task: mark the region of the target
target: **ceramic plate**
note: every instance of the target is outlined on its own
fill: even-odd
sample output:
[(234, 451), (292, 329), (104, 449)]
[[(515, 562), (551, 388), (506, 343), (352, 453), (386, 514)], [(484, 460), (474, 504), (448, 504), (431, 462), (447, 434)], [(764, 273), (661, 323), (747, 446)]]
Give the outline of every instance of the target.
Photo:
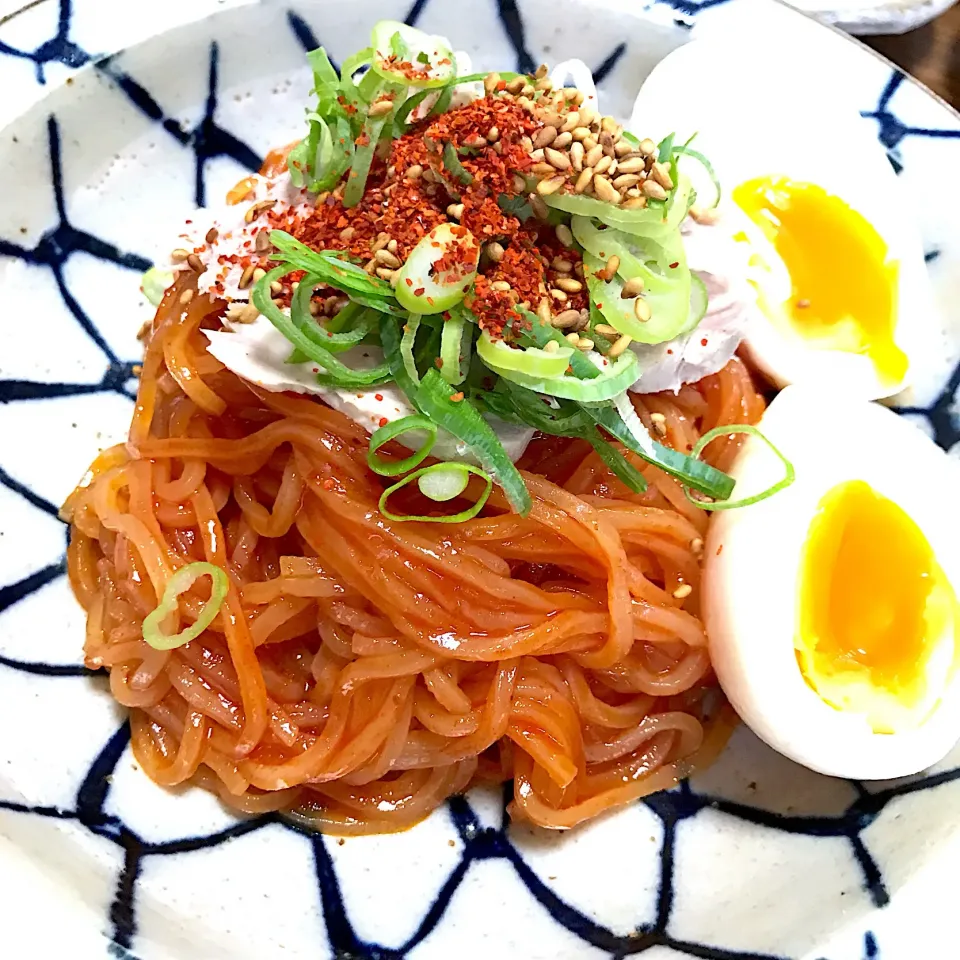
[(501, 794), (479, 792), (452, 801), (419, 827), (398, 836), (338, 840), (302, 833), (274, 816), (237, 820), (199, 789), (170, 793), (148, 782), (131, 757), (128, 728), (103, 679), (81, 667), (83, 619), (64, 577), (64, 531), (56, 509), (99, 449), (121, 438), (129, 419), (139, 352), (135, 334), (148, 310), (138, 290), (139, 276), (195, 204), (217, 199), (271, 148), (296, 136), (309, 83), (303, 51), (323, 42), (336, 59), (363, 45), (373, 20), (401, 17), (466, 46), (480, 69), (582, 57), (594, 66), (606, 112), (625, 115), (644, 76), (668, 51), (702, 33), (734, 31), (765, 47), (797, 44), (857, 100), (912, 196), (939, 305), (954, 332), (943, 349), (952, 373), (921, 383), (904, 412), (945, 446), (957, 448), (960, 329), (960, 117), (890, 65), (840, 35), (768, 0), (667, 0), (653, 4), (541, 0), (310, 2), (168, 2), (135, 10), (129, 0), (45, 1), (0, 26), (0, 170), (4, 171), (0, 221), (0, 891), (0, 956), (12, 957), (236, 958), (595, 960), (645, 954), (648, 958), (890, 960), (956, 956), (954, 890), (960, 855), (960, 757), (907, 782), (861, 783), (823, 778), (790, 764), (741, 730), (716, 766), (684, 785), (565, 835), (546, 835), (506, 823)]

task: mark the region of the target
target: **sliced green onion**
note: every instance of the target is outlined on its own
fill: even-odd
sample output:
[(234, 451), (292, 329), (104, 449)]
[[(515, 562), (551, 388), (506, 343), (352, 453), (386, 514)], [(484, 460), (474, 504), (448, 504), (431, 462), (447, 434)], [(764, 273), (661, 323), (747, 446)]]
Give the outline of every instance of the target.
[[(734, 485), (733, 479), (710, 465), (652, 441), (631, 405), (623, 411), (632, 416), (633, 429), (628, 427), (623, 416), (609, 406), (584, 406), (583, 410), (596, 424), (643, 459), (671, 474), (695, 489), (715, 499), (728, 498)], [(528, 312), (524, 316), (531, 326), (522, 339), (542, 347), (551, 339), (559, 343), (564, 342), (562, 334), (535, 315)], [(580, 351), (575, 351), (570, 362), (575, 375), (582, 378), (595, 378), (602, 374)], [(618, 400), (625, 398), (629, 405), (629, 398), (624, 393)]]
[(658, 162), (663, 163), (669, 162), (674, 151), (675, 133), (671, 133), (661, 141), (658, 147)]
[(273, 255), (274, 260), (289, 264), (291, 269), (299, 269), (318, 276), (328, 285), (347, 292), (371, 296), (392, 297), (393, 291), (389, 284), (378, 278), (369, 276), (364, 270), (348, 260), (342, 251), (315, 251), (284, 231), (272, 229), (269, 239), (277, 251)]
[(459, 496), (466, 488), (469, 482), (470, 472), (462, 463), (447, 463), (436, 465), (439, 469), (425, 471), (418, 479), (418, 486), (421, 492), (426, 497), (437, 502), (446, 502)]
[(387, 316), (382, 316), (380, 323), (380, 339), (385, 358), (390, 370), (390, 376), (414, 407), (422, 413), (418, 400), (419, 380), (412, 377), (406, 366), (401, 347), (401, 335), (399, 323)]
[(453, 312), (443, 323), (440, 348), (441, 374), (450, 385), (461, 384), (466, 377), (469, 366), (470, 333), (465, 318), (458, 312)]
[[(360, 343), (377, 325), (377, 317), (376, 313), (351, 302), (336, 316), (339, 326), (347, 328), (335, 331), (321, 325), (318, 318), (314, 318), (310, 312), (310, 305), (315, 288), (324, 284), (323, 280), (315, 275), (308, 274), (300, 282), (298, 288), (291, 301), (291, 318), (301, 332), (319, 346), (333, 353), (342, 352)], [(293, 362), (305, 362), (301, 359)]]
[(403, 361), (403, 365), (409, 377), (415, 384), (419, 385), (420, 379), (414, 355), (414, 349), (418, 330), (421, 323), (421, 316), (412, 313), (403, 328), (403, 334), (400, 341), (400, 350)]
[(460, 464), (456, 465), (466, 473), (481, 477), (486, 481), (486, 486), (480, 497), (470, 508), (453, 515), (436, 517), (423, 515), (397, 515), (387, 509), (387, 501), (391, 495), (416, 480), (418, 484), (423, 477), (433, 472), (447, 471), (455, 465), (446, 462), (429, 466), (410, 474), (398, 483), (385, 490), (379, 501), (379, 510), (387, 519), (397, 522), (415, 521), (424, 522), (458, 523), (469, 520), (478, 515), (485, 505), (492, 490), (493, 480), (486, 472), (468, 464)]
[[(419, 241), (398, 272), (395, 293), (400, 304), (412, 313), (435, 314), (448, 311), (462, 301), (467, 289), (476, 277), (480, 248), (472, 234), (465, 228), (445, 222), (439, 225)], [(453, 250), (457, 251), (456, 265), (451, 269), (434, 274), (434, 265)]]
[(637, 415), (629, 396), (625, 393), (615, 400), (616, 411), (605, 410), (597, 418), (597, 423), (641, 457), (687, 485), (715, 499), (727, 499), (734, 486), (734, 480), (726, 474), (697, 459), (664, 446), (653, 440)]
[(397, 109), (394, 115), (394, 139), (397, 139), (409, 130), (412, 125), (409, 117), (423, 102), (429, 96), (435, 92), (430, 89), (423, 89), (406, 100)]
[(555, 379), (564, 375), (569, 365), (570, 358), (574, 352), (573, 347), (565, 346), (553, 353), (534, 347), (523, 348), (510, 346), (502, 340), (493, 340), (487, 331), (483, 331), (477, 343), (477, 353), (486, 365), (492, 370), (504, 376), (515, 372), (534, 379)]
[(708, 511), (735, 509), (758, 503), (789, 487), (795, 480), (796, 474), (794, 465), (757, 427), (747, 424), (732, 424), (714, 428), (702, 436), (695, 445), (691, 453), (694, 458), (698, 458), (705, 448), (716, 439), (738, 433), (759, 437), (780, 460), (784, 464), (785, 473), (782, 479), (767, 489), (757, 494), (732, 501), (727, 499), (714, 502), (705, 501), (692, 496), (689, 487), (684, 486), (684, 492), (688, 500), (699, 508)]
[(629, 210), (589, 197), (572, 193), (556, 193), (543, 198), (548, 207), (570, 213), (598, 219), (609, 226), (628, 232), (657, 238), (659, 229), (670, 231), (677, 229), (687, 215), (692, 195), (692, 186), (687, 176), (677, 175), (675, 188), (671, 191), (665, 205), (651, 206), (651, 200), (645, 208)]
[[(434, 88), (446, 85), (456, 76), (456, 61), (452, 50), (447, 46), (445, 38), (432, 36), (399, 21), (383, 20), (374, 25), (372, 37), (372, 45), (375, 52), (372, 68), (383, 78), (408, 86)], [(399, 69), (405, 63), (415, 68), (411, 70)]]
[[(343, 198), (343, 206), (348, 209), (356, 206), (363, 197), (370, 169), (381, 134), (387, 123), (393, 121), (393, 110), (381, 116), (367, 115), (361, 134), (361, 145), (356, 146)], [(381, 96), (396, 96), (404, 89), (396, 84), (385, 84), (376, 92)], [(365, 93), (364, 85), (362, 81), (360, 88), (361, 95)], [(372, 90), (370, 100), (375, 99)]]
[(457, 151), (452, 142), (447, 141), (444, 145), (442, 156), (444, 166), (450, 173), (454, 177), (463, 185), (469, 185), (473, 183), (474, 177), (462, 164), (459, 158)]
[(309, 359), (323, 367), (324, 371), (318, 378), (319, 382), (342, 386), (368, 386), (389, 381), (391, 373), (389, 365), (385, 362), (365, 371), (355, 370), (336, 358), (333, 353), (317, 343), (300, 328), (291, 317), (282, 311), (271, 296), (270, 284), (290, 272), (289, 266), (283, 265), (272, 270), (255, 285), (252, 296), (253, 303), (291, 344)]
[[(216, 565), (206, 562), (193, 562), (177, 570), (168, 581), (159, 605), (144, 618), (142, 625), (143, 640), (154, 649), (168, 651), (182, 646), (194, 640), (210, 626), (220, 609), (229, 589), (229, 580), (225, 571)], [(211, 597), (203, 606), (195, 622), (175, 635), (166, 634), (162, 629), (163, 620), (178, 610), (178, 597), (188, 591), (201, 576), (209, 576), (211, 580)]]
[(697, 161), (704, 167), (712, 182), (715, 189), (715, 198), (710, 207), (715, 208), (719, 205), (722, 194), (722, 189), (720, 181), (712, 164), (708, 158), (702, 153), (685, 145), (674, 147), (674, 153), (689, 156)]
[(579, 378), (577, 375), (546, 379), (531, 377), (511, 371), (500, 372), (502, 377), (536, 392), (550, 396), (573, 400), (582, 403), (596, 404), (611, 400), (622, 393), (637, 380), (640, 372), (637, 357), (632, 351), (626, 351), (611, 364), (607, 372), (598, 371), (598, 377)]
[(141, 290), (148, 301), (154, 306), (159, 306), (167, 289), (173, 284), (175, 279), (174, 274), (156, 267), (152, 267), (143, 274), (141, 281)]
[[(391, 477), (397, 476), (415, 468), (429, 455), (437, 439), (438, 429), (435, 423), (423, 415), (416, 414), (407, 416), (391, 422), (376, 430), (370, 437), (367, 463), (371, 470), (379, 475)], [(410, 456), (398, 461), (386, 461), (376, 455), (378, 450), (387, 443), (406, 433), (415, 431), (425, 431), (427, 435), (423, 444)]]
[(417, 395), (417, 407), (439, 426), (467, 445), (482, 466), (503, 490), (512, 508), (523, 517), (531, 510), (532, 500), (521, 475), (507, 454), (498, 437), (469, 400), (464, 397), (458, 401), (452, 399), (451, 388), (435, 368), (427, 371), (423, 377)]

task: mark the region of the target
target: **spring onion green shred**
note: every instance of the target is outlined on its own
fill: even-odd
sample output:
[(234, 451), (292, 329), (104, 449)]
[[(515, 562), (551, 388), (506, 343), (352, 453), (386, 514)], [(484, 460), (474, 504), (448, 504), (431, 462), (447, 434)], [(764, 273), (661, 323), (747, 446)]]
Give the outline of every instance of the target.
[(323, 367), (325, 373), (318, 376), (319, 382), (343, 387), (368, 386), (387, 382), (391, 375), (389, 364), (385, 362), (367, 370), (354, 370), (335, 357), (334, 353), (317, 343), (300, 328), (291, 316), (285, 313), (272, 298), (270, 284), (291, 272), (286, 264), (272, 270), (255, 285), (252, 296), (253, 304), (302, 355)]
[(686, 155), (698, 161), (704, 168), (710, 177), (715, 189), (715, 197), (711, 207), (715, 208), (719, 205), (722, 195), (722, 189), (720, 181), (712, 164), (708, 158), (702, 153), (685, 145), (674, 147), (675, 154)]
[(474, 178), (472, 174), (464, 168), (459, 158), (456, 147), (449, 141), (444, 144), (442, 156), (444, 166), (452, 176), (464, 185), (469, 185), (473, 183)]
[(141, 282), (141, 289), (148, 302), (155, 306), (159, 306), (167, 289), (174, 283), (175, 278), (173, 273), (152, 266), (143, 275)]
[(400, 350), (404, 368), (414, 384), (419, 385), (420, 379), (414, 354), (417, 334), (421, 323), (421, 316), (411, 313), (403, 329), (403, 334), (400, 340)]
[(466, 489), (471, 474), (461, 463), (449, 463), (437, 465), (438, 469), (428, 470), (422, 473), (418, 480), (418, 486), (421, 492), (426, 497), (437, 502), (446, 502), (459, 496)]
[[(168, 581), (159, 605), (144, 618), (142, 626), (143, 640), (156, 650), (167, 651), (183, 646), (200, 636), (211, 624), (218, 613), (229, 590), (229, 580), (225, 571), (218, 566), (207, 562), (193, 562), (177, 570)], [(210, 599), (203, 605), (195, 622), (178, 633), (171, 635), (164, 632), (162, 626), (167, 617), (177, 612), (179, 607), (178, 597), (191, 589), (196, 580), (207, 575), (211, 578)]]
[[(367, 459), (368, 465), (372, 471), (380, 475), (389, 477), (398, 476), (417, 467), (430, 453), (437, 439), (438, 430), (437, 425), (423, 415), (414, 414), (389, 423), (375, 431), (370, 438)], [(387, 443), (404, 434), (421, 431), (427, 433), (423, 443), (412, 455), (398, 461), (386, 461), (377, 456), (377, 451)]]
[(391, 495), (404, 488), (413, 481), (419, 482), (426, 475), (432, 472), (448, 471), (453, 464), (441, 463), (426, 467), (412, 473), (384, 491), (379, 502), (380, 513), (388, 519), (397, 522), (415, 521), (420, 522), (458, 523), (472, 519), (478, 515), (485, 505), (492, 490), (493, 480), (485, 471), (467, 464), (457, 464), (465, 473), (477, 476), (485, 480), (485, 487), (480, 497), (472, 506), (456, 514), (444, 516), (412, 515), (398, 515), (389, 510), (387, 504)]
[(760, 493), (737, 500), (724, 500), (715, 502), (705, 501), (691, 495), (690, 487), (684, 486), (684, 492), (688, 500), (696, 506), (707, 511), (735, 509), (755, 504), (767, 499), (790, 486), (794, 481), (796, 476), (794, 464), (755, 426), (747, 424), (733, 424), (714, 428), (702, 436), (695, 445), (691, 453), (693, 457), (698, 458), (705, 448), (716, 439), (734, 434), (744, 434), (759, 437), (780, 460), (784, 466), (784, 477), (779, 481)]
[(382, 315), (380, 323), (380, 339), (385, 359), (388, 365), (392, 379), (415, 408), (422, 413), (418, 400), (419, 392), (419, 379), (412, 376), (407, 368), (401, 348), (401, 335), (399, 325), (389, 317)]
[(661, 141), (658, 147), (658, 162), (663, 163), (667, 163), (671, 158), (673, 152), (676, 133), (671, 133)]
[[(322, 328), (310, 312), (310, 304), (314, 289), (325, 282), (316, 275), (308, 273), (301, 281), (291, 303), (291, 319), (303, 335), (322, 348), (332, 353), (342, 352), (360, 343), (377, 325), (377, 313), (351, 302), (336, 317), (338, 331), (331, 329), (332, 323)], [(302, 355), (292, 362), (306, 362), (309, 357)]]
[(435, 368), (423, 375), (418, 391), (416, 406), (442, 428), (467, 445), (474, 456), (503, 490), (512, 508), (522, 516), (526, 516), (532, 506), (532, 500), (522, 477), (493, 430), (463, 393), (454, 394)]
[(440, 358), (441, 362), (440, 371), (443, 379), (453, 386), (462, 383), (467, 374), (469, 361), (470, 334), (467, 328), (467, 324), (462, 314), (454, 311), (443, 324), (441, 338)]

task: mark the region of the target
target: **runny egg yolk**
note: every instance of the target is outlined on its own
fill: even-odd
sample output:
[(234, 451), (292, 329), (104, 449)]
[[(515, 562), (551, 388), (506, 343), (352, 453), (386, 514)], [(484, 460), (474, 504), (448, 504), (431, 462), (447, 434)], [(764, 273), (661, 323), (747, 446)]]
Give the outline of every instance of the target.
[(956, 596), (923, 532), (900, 506), (879, 494), (864, 481), (856, 480), (836, 485), (822, 499), (809, 529), (801, 563), (796, 653), (803, 678), (825, 702), (836, 708), (863, 714), (876, 733), (892, 733), (919, 725), (930, 714), (955, 667), (958, 620)]
[(898, 263), (888, 261), (888, 248), (874, 227), (840, 198), (828, 193), (820, 186), (782, 178), (761, 177), (740, 184), (733, 191), (733, 199), (774, 248), (789, 275), (792, 289), (790, 298), (780, 308), (795, 331), (819, 348), (859, 353), (869, 356), (883, 384), (898, 385), (907, 373), (908, 359), (895, 341)]

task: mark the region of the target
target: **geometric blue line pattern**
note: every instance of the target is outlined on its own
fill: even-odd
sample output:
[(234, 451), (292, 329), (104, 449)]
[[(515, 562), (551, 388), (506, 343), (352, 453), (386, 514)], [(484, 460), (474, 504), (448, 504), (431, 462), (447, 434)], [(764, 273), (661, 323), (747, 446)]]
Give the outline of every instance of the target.
[(72, 10), (71, 0), (60, 0), (57, 29), (55, 36), (44, 42), (32, 51), (28, 51), (13, 47), (0, 40), (0, 53), (17, 58), (33, 61), (35, 67), (37, 83), (46, 84), (45, 65), (56, 62), (72, 68), (79, 68), (92, 60), (93, 56), (74, 43), (69, 38)]
[[(123, 862), (109, 915), (113, 957), (133, 958), (137, 925), (137, 883), (145, 859), (208, 849), (274, 824), (302, 836), (311, 846), (330, 948), (337, 960), (401, 960), (436, 928), (472, 864), (491, 859), (505, 860), (532, 896), (569, 932), (618, 960), (661, 946), (701, 960), (787, 960), (771, 955), (737, 951), (676, 939), (670, 931), (673, 910), (676, 839), (684, 823), (709, 808), (746, 822), (796, 835), (847, 839), (862, 873), (864, 887), (877, 907), (890, 899), (881, 871), (864, 844), (862, 834), (896, 798), (960, 780), (958, 769), (871, 793), (854, 781), (855, 799), (843, 813), (831, 816), (787, 816), (696, 791), (688, 783), (641, 801), (663, 823), (656, 918), (627, 937), (616, 934), (561, 900), (532, 870), (510, 838), (507, 827), (484, 827), (465, 797), (453, 797), (445, 808), (463, 844), (462, 855), (407, 943), (394, 949), (360, 939), (345, 906), (327, 839), (273, 814), (247, 819), (212, 834), (156, 843), (147, 842), (117, 817), (105, 813), (113, 772), (130, 739), (129, 724), (122, 724), (87, 771), (71, 809), (0, 801), (0, 809), (31, 816), (73, 821), (123, 849)], [(108, 368), (99, 384), (48, 384), (17, 380), (0, 381), (0, 404), (107, 391), (126, 393), (133, 366), (117, 358), (63, 281), (63, 266), (78, 250), (138, 272), (150, 266), (145, 258), (125, 252), (69, 224), (63, 194), (59, 129), (54, 116), (47, 121), (51, 174), (59, 223), (31, 249), (0, 238), (0, 254), (51, 270), (68, 311), (107, 358)], [(199, 206), (206, 199), (205, 166), (213, 157), (226, 156), (253, 170), (261, 160), (251, 148), (216, 124), (219, 51), (215, 42), (210, 47), (207, 96), (203, 118), (190, 130), (166, 115), (151, 93), (117, 65), (118, 54), (93, 63), (133, 105), (194, 155), (194, 196)], [(44, 66), (55, 61), (76, 68), (95, 59), (69, 40), (71, 0), (61, 0), (57, 34), (31, 52), (0, 43), (0, 53), (33, 61), (39, 83), (45, 83)], [(882, 144), (893, 152), (906, 136), (955, 138), (960, 131), (914, 128), (900, 122), (889, 105), (904, 77), (895, 71), (874, 110), (862, 114), (877, 121)], [(960, 384), (959, 367), (941, 396), (928, 408), (901, 411), (926, 415), (940, 444), (948, 447), (960, 439), (949, 410)], [(0, 613), (64, 573), (63, 557), (16, 583), (0, 587)], [(534, 69), (516, 0), (496, 0), (500, 20), (514, 48), (520, 70)], [(0, 656), (0, 667), (53, 677), (104, 676), (79, 666), (19, 662)], [(57, 516), (57, 508), (0, 468), (0, 484), (48, 515)], [(657, 0), (688, 16), (727, 0)], [(291, 10), (287, 22), (304, 48), (318, 45), (309, 25)], [(622, 42), (594, 72), (598, 82), (611, 73), (627, 49)], [(863, 960), (879, 960), (880, 952), (873, 934), (864, 935)], [(405, 20), (412, 24), (420, 16), (427, 0), (415, 0)]]
[(190, 149), (194, 155), (194, 202), (197, 207), (206, 206), (206, 190), (205, 175), (207, 162), (222, 155), (231, 158), (250, 172), (256, 172), (262, 165), (263, 159), (240, 139), (217, 125), (215, 118), (217, 106), (219, 70), (219, 46), (214, 42), (210, 46), (207, 94), (203, 116), (193, 129), (187, 131), (177, 120), (167, 117), (160, 106), (144, 87), (114, 64), (118, 54), (101, 59), (95, 66), (127, 96), (131, 103), (149, 119), (157, 123), (180, 144)]

